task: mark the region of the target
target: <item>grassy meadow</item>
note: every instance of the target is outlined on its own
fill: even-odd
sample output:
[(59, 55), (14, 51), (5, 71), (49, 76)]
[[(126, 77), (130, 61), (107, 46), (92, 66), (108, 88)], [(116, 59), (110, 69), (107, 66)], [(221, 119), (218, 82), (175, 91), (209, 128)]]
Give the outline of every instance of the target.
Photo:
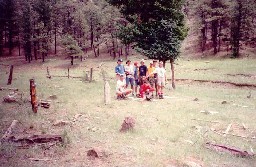
[[(176, 82), (176, 89), (165, 89), (165, 99), (155, 99), (151, 102), (141, 101), (135, 98), (130, 98), (126, 100), (115, 100), (115, 79), (114, 68), (117, 62), (107, 59), (88, 59), (82, 62), (75, 60), (75, 65), (70, 67), (70, 61), (65, 59), (51, 57), (44, 64), (40, 62), (24, 63), (23, 59), (4, 60), (0, 63), (9, 65), (14, 64), (14, 77), (12, 85), (6, 86), (8, 78), (9, 67), (0, 66), (0, 86), (17, 88), (24, 94), (17, 104), (0, 103), (0, 136), (2, 136), (14, 119), (20, 120), (20, 129), (18, 133), (23, 135), (38, 134), (62, 134), (65, 140), (62, 144), (48, 148), (38, 146), (22, 149), (6, 144), (0, 145), (0, 166), (73, 166), (77, 167), (86, 166), (152, 167), (161, 167), (165, 166), (176, 167), (182, 166), (187, 167), (193, 166), (214, 167), (251, 167), (256, 166), (256, 157), (247, 158), (237, 157), (228, 153), (223, 153), (205, 148), (208, 142), (235, 147), (248, 152), (256, 152), (256, 88), (238, 87), (227, 84), (201, 83), (197, 82)], [(176, 62), (175, 69), (176, 78), (183, 79), (194, 79), (240, 83), (256, 84), (256, 59), (189, 59), (181, 58)], [(39, 108), (37, 115), (32, 113), (29, 94), (29, 81), (33, 77), (37, 86), (37, 99), (46, 99), (52, 95), (56, 95), (57, 99), (53, 100), (49, 109)], [(103, 101), (104, 85), (101, 73), (101, 69), (105, 70), (111, 87), (111, 104), (105, 105)], [(123, 119), (128, 116), (133, 117), (136, 122), (134, 130), (126, 133), (119, 133)], [(67, 75), (67, 69), (70, 68), (70, 76), (83, 77), (93, 66), (93, 82), (89, 83), (80, 78), (54, 77)], [(87, 157), (87, 151), (93, 147), (104, 151), (104, 156), (93, 160)], [(58, 126), (52, 125), (59, 120), (69, 121), (68, 125)], [(0, 91), (1, 101), (10, 91)], [(222, 134), (231, 123), (232, 125), (228, 135)], [(48, 66), (52, 79), (46, 78), (46, 70)], [(170, 78), (170, 64), (166, 65), (168, 78)], [(132, 57), (132, 61), (139, 61), (140, 57)], [(31, 160), (31, 158), (48, 159), (36, 161)], [(147, 66), (150, 61), (146, 61)], [(102, 67), (98, 68), (101, 63)]]

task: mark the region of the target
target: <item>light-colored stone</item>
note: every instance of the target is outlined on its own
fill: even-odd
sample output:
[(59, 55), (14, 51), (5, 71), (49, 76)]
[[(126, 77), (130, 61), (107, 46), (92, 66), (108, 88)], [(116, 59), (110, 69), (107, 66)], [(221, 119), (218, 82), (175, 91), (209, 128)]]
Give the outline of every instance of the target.
[(109, 81), (105, 81), (104, 88), (104, 103), (106, 104), (110, 104), (111, 102), (111, 101), (110, 86), (108, 82)]

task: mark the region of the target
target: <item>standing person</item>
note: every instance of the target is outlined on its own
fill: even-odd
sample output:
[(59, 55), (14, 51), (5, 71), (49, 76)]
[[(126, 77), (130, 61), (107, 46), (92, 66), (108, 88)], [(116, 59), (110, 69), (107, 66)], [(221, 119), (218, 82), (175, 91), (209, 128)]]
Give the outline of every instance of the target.
[(145, 77), (146, 79), (147, 72), (148, 70), (146, 64), (145, 66), (145, 61), (143, 58), (140, 63), (141, 63), (141, 66), (139, 68), (139, 81), (140, 85), (142, 85), (144, 81)]
[(124, 78), (124, 74), (120, 74), (119, 79), (117, 81), (116, 89), (117, 99), (125, 99), (127, 95), (131, 93), (132, 91), (132, 89), (126, 89), (126, 84)]
[(157, 75), (156, 70), (158, 67), (157, 63), (159, 62), (157, 60), (153, 60), (153, 66), (155, 69), (154, 73), (153, 71), (154, 75), (154, 84), (156, 96), (158, 95), (157, 82)]
[(150, 66), (148, 68), (147, 77), (149, 82), (151, 86), (151, 87), (155, 87), (155, 81), (154, 77), (155, 67), (153, 65), (153, 61), (150, 61)]
[(138, 62), (134, 62), (134, 75), (135, 87), (134, 91), (136, 96), (138, 95), (138, 91), (137, 88), (138, 90), (139, 80), (139, 69)]
[(157, 76), (157, 83), (158, 91), (159, 99), (163, 99), (163, 90), (165, 85), (166, 77), (166, 71), (164, 67), (163, 66), (163, 62), (161, 61), (159, 62), (159, 66), (156, 70)]
[(131, 66), (131, 61), (129, 60), (128, 59), (126, 63), (127, 65), (125, 67), (126, 81), (126, 89), (129, 85), (129, 84), (131, 85), (131, 89), (134, 90), (133, 85), (134, 87), (134, 68), (132, 64)]
[(122, 59), (118, 59), (117, 64), (116, 68), (115, 66), (116, 79), (118, 80), (119, 79), (121, 74), (124, 75), (125, 71), (123, 63), (122, 65), (123, 60)]

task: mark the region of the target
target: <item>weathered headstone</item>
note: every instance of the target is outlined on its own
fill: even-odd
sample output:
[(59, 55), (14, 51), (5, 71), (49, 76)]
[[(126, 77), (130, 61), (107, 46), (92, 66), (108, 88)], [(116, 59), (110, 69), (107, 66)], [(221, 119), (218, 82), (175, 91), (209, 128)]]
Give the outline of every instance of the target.
[(110, 86), (108, 82), (109, 81), (105, 81), (104, 88), (104, 103), (106, 104), (110, 104), (111, 102), (111, 101)]

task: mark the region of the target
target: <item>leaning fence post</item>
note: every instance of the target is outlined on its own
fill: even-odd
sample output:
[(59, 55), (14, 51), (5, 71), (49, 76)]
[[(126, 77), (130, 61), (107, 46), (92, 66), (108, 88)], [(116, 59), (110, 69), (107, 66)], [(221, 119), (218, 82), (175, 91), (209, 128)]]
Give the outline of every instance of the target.
[(70, 77), (70, 73), (69, 75), (70, 69), (68, 67), (68, 78)]
[(10, 72), (7, 85), (11, 85), (13, 76), (13, 65), (11, 65), (10, 70)]
[(34, 79), (30, 79), (30, 89), (31, 101), (32, 109), (34, 113), (37, 113), (38, 106), (37, 106), (36, 91), (36, 85)]
[(92, 82), (93, 72), (93, 68), (91, 68), (90, 71), (90, 82)]

